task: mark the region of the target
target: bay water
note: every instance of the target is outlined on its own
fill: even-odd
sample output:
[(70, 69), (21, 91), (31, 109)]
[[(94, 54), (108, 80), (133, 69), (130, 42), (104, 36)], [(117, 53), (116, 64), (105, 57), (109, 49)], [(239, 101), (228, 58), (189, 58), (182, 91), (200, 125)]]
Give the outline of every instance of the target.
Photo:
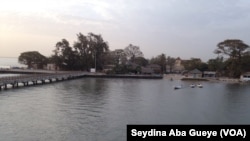
[[(189, 88), (191, 82), (187, 82), (178, 80), (171, 81), (167, 79), (156, 80), (140, 79), (119, 79), (97, 78), (83, 78), (79, 79), (49, 84), (11, 89), (0, 91), (0, 139), (6, 141), (42, 141), (46, 140), (61, 141), (66, 141), (70, 140), (79, 141), (118, 141), (126, 141), (126, 125), (129, 124), (250, 124), (250, 88), (249, 84), (241, 83), (233, 83), (202, 82), (203, 88)], [(182, 84), (183, 88), (174, 91), (173, 87), (178, 84)]]
[[(192, 82), (176, 80), (172, 81), (166, 78), (158, 80), (140, 79), (88, 78), (83, 78), (72, 80), (44, 85), (40, 85), (4, 90), (0, 91), (0, 140), (7, 141), (79, 141), (126, 141), (126, 126), (129, 124), (250, 124), (250, 83), (244, 83), (206, 82)], [(200, 83), (205, 87), (201, 88), (196, 87), (192, 89), (188, 86), (193, 83)], [(175, 85), (182, 85), (183, 89), (173, 90)], [(0, 76), (10, 76), (13, 74), (0, 74)], [(0, 65), (11, 65), (8, 63), (0, 63)]]
[(14, 57), (0, 57), (0, 68), (11, 67), (26, 67), (26, 65), (21, 64), (18, 62), (18, 58)]

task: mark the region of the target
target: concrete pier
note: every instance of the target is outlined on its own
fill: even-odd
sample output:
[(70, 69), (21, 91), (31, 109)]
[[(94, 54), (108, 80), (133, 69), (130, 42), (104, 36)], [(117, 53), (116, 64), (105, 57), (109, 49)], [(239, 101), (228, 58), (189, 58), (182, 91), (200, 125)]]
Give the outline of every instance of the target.
[(20, 84), (22, 84), (22, 86), (36, 85), (41, 84), (51, 83), (54, 82), (68, 80), (72, 79), (81, 78), (85, 76), (87, 74), (79, 72), (74, 72), (72, 73), (68, 73), (50, 74), (37, 74), (25, 75), (8, 77), (4, 77), (0, 78), (0, 90), (5, 90), (9, 88), (16, 88), (20, 87)]
[(133, 74), (121, 75), (108, 75), (101, 73), (93, 73), (85, 72), (77, 71), (79, 72), (74, 71), (68, 72), (59, 71), (57, 72), (53, 71), (39, 70), (2, 70), (2, 72), (0, 71), (2, 73), (6, 73), (23, 74), (23, 75), (18, 76), (14, 76), (4, 77), (0, 78), (0, 90), (5, 90), (9, 88), (13, 88), (24, 87), (32, 85), (40, 85), (55, 82), (68, 80), (73, 79), (86, 77), (101, 78), (123, 78), (142, 79), (161, 79), (164, 77), (161, 75), (137, 75)]

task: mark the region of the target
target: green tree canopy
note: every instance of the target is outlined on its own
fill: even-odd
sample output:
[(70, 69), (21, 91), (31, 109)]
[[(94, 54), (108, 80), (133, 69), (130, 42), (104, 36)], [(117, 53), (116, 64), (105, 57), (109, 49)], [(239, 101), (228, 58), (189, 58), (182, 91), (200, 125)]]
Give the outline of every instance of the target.
[(55, 54), (55, 56), (51, 58), (55, 59), (54, 60), (55, 64), (61, 68), (61, 69), (68, 70), (74, 70), (76, 66), (77, 65), (75, 65), (77, 61), (75, 52), (74, 52), (70, 46), (69, 42), (65, 39), (61, 39), (63, 40), (56, 43), (56, 49), (54, 50)]
[(143, 57), (137, 57), (134, 59), (134, 63), (138, 64), (140, 66), (144, 66), (144, 67), (148, 65), (149, 63), (149, 61)]
[(175, 64), (176, 59), (172, 57), (168, 56), (166, 60), (166, 65), (167, 65), (169, 70), (167, 70), (171, 73)]
[(126, 55), (123, 49), (117, 49), (115, 50), (110, 52), (111, 57), (112, 55), (113, 63), (114, 65), (123, 64), (124, 65), (127, 61)]
[(248, 54), (247, 54), (243, 56), (242, 59), (242, 65), (241, 63), (242, 69), (242, 73), (247, 72), (249, 72), (250, 70), (250, 55)]
[(19, 63), (23, 64), (28, 66), (28, 68), (32, 68), (35, 64), (39, 70), (40, 69), (44, 67), (42, 66), (47, 64), (47, 58), (41, 54), (37, 51), (27, 51), (29, 52), (25, 52), (21, 53), (19, 57), (18, 58)]
[(162, 67), (161, 68), (162, 73), (166, 72), (167, 59), (165, 54), (161, 54), (156, 57), (154, 57), (150, 60), (150, 64), (156, 64)]
[(101, 35), (97, 35), (93, 33), (89, 33), (88, 35), (89, 41), (89, 45), (91, 54), (94, 61), (95, 66), (98, 70), (102, 70), (103, 69), (104, 61), (103, 59), (102, 59), (109, 50), (109, 47), (108, 42), (105, 42), (102, 37)]
[(199, 67), (202, 63), (201, 59), (199, 58), (192, 58), (189, 60), (185, 60), (187, 61), (183, 62), (183, 64), (186, 70), (200, 69), (199, 68)]
[(219, 47), (213, 52), (216, 54), (221, 54), (228, 55), (230, 58), (239, 60), (248, 50), (247, 50), (249, 47), (250, 46), (246, 44), (242, 41), (237, 39), (229, 39), (227, 40), (226, 40), (222, 42), (218, 43), (217, 47)]
[(72, 48), (69, 43), (66, 39), (64, 39), (63, 40), (56, 43), (56, 49), (54, 50), (54, 54), (51, 58), (52, 61), (58, 66), (62, 69), (69, 70), (88, 70), (91, 68), (96, 67), (98, 71), (103, 69), (103, 67), (105, 59), (102, 59), (106, 56), (109, 49), (108, 43), (104, 41), (101, 35), (97, 35), (93, 33), (90, 33), (86, 36), (81, 33), (80, 33), (78, 34), (77, 35), (77, 40), (74, 44)]
[(223, 70), (224, 66), (224, 61), (223, 57), (218, 57), (215, 59), (209, 59), (207, 63), (208, 65), (208, 70), (213, 71), (221, 72)]
[(124, 50), (125, 53), (128, 59), (132, 62), (134, 62), (134, 59), (137, 57), (143, 57), (143, 55), (142, 51), (141, 51), (139, 46), (134, 46), (136, 45), (129, 44)]
[(216, 54), (221, 55), (219, 54), (229, 56), (229, 58), (226, 62), (226, 68), (230, 77), (234, 77), (238, 78), (241, 74), (243, 70), (242, 69), (242, 57), (247, 54), (248, 54), (249, 45), (245, 44), (243, 41), (236, 39), (229, 39), (222, 42), (218, 43), (217, 47), (219, 47), (213, 52)]

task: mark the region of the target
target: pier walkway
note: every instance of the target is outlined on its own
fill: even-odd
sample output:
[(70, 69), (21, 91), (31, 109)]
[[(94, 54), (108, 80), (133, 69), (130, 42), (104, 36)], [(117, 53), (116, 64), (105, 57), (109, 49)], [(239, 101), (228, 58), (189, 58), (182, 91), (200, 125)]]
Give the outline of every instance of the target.
[(87, 74), (83, 72), (72, 72), (70, 73), (63, 73), (45, 74), (36, 74), (26, 75), (14, 76), (4, 77), (0, 78), (0, 90), (4, 89), (8, 89), (10, 87), (15, 88), (21, 86), (25, 86), (42, 84), (55, 82), (60, 81), (73, 79), (85, 77), (84, 76)]
[(93, 73), (78, 71), (58, 71), (38, 70), (18, 69), (9, 69), (7, 70), (0, 70), (0, 73), (5, 74), (3, 73), (12, 74), (19, 74), (19, 76), (14, 76), (0, 77), (0, 90), (5, 90), (9, 88), (16, 88), (21, 86), (23, 87), (31, 85), (38, 85), (60, 81), (73, 79), (86, 77), (103, 78), (123, 78), (144, 79), (161, 79), (164, 77), (161, 75), (134, 75), (130, 74), (120, 75), (108, 75), (101, 73)]

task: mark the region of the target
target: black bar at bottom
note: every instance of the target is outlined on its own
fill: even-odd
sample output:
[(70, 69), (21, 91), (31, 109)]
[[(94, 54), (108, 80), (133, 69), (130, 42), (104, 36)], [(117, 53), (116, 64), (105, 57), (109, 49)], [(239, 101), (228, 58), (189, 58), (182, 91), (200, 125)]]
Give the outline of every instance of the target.
[(191, 139), (192, 141), (199, 140), (210, 140), (210, 141), (214, 140), (219, 141), (230, 140), (234, 140), (241, 141), (250, 140), (250, 125), (127, 125), (127, 141), (160, 141), (184, 139)]

